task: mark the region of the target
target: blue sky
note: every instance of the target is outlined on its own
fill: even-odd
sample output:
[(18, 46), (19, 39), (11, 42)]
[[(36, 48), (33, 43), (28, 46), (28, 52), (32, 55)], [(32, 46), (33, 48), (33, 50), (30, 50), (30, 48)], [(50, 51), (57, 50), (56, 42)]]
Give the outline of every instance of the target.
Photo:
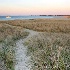
[(64, 15), (62, 14), (66, 15), (70, 15), (70, 0), (0, 0), (0, 15), (38, 15), (42, 14), (40, 15), (45, 14), (46, 15), (51, 14), (56, 15), (54, 14), (59, 14)]

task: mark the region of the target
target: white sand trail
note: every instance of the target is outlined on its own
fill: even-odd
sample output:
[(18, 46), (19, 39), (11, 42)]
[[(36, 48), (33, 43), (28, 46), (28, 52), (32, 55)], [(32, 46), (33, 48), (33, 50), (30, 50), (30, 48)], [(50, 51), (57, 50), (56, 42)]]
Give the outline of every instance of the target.
[(22, 44), (30, 37), (34, 35), (38, 34), (38, 32), (27, 29), (24, 30), (30, 33), (29, 34), (27, 37), (28, 38), (18, 40), (16, 43), (16, 48), (15, 55), (16, 61), (15, 70), (30, 70), (31, 66), (30, 61), (29, 63), (30, 59), (30, 56), (28, 56), (26, 55), (27, 51), (27, 47), (23, 45), (25, 44)]

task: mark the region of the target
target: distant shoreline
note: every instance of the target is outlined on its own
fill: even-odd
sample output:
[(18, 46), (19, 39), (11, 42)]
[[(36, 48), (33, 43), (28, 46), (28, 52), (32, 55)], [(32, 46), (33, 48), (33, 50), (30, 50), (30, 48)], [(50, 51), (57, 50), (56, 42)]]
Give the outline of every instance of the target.
[(0, 16), (0, 21), (11, 20), (27, 20), (40, 19), (53, 19), (66, 20), (70, 20), (70, 15), (66, 16), (68, 15), (63, 16), (65, 15), (32, 15), (28, 16), (9, 16), (12, 18), (6, 18), (6, 16)]
[[(17, 16), (70, 16), (70, 15), (16, 15)], [(10, 16), (14, 16), (14, 15), (10, 15)], [(5, 16), (7, 15), (2, 15)], [(2, 16), (1, 14), (0, 16)]]

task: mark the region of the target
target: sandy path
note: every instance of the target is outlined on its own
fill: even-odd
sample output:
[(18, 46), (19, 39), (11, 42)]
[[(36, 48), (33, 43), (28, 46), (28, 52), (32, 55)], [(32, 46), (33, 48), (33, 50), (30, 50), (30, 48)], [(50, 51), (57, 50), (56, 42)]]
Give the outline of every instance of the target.
[(26, 40), (30, 37), (39, 33), (34, 31), (27, 29), (24, 30), (30, 33), (27, 37), (28, 38), (18, 40), (16, 43), (16, 48), (15, 55), (16, 61), (15, 70), (30, 70), (31, 66), (30, 62), (29, 64), (30, 58), (30, 56), (26, 56), (27, 49), (26, 45), (25, 47), (23, 43), (26, 41), (24, 40)]

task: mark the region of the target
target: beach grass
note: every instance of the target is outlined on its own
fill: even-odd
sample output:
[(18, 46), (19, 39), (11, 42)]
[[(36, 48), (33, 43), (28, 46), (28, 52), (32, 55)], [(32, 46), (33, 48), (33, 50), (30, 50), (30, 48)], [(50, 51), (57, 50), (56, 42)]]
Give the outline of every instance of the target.
[(0, 23), (0, 63), (3, 63), (1, 64), (0, 65), (0, 70), (3, 65), (3, 68), (2, 69), (10, 70), (14, 70), (15, 58), (15, 50), (16, 44), (15, 46), (16, 41), (22, 38), (25, 38), (29, 33), (24, 31), (24, 29), (20, 27), (16, 27), (8, 25), (4, 23)]
[[(63, 20), (55, 19), (35, 19), (33, 20), (17, 20), (11, 21), (13, 20), (9, 21), (5, 21), (6, 23), (12, 25), (16, 26), (20, 26), (24, 28), (33, 30), (43, 32), (56, 32), (56, 33), (60, 32), (65, 33), (70, 33), (70, 20), (65, 20), (61, 19)], [(1, 22), (4, 23), (4, 21)]]
[(34, 36), (30, 38), (28, 39), (30, 40), (28, 40), (24, 43), (27, 47), (28, 45), (28, 50), (27, 55), (30, 56), (31, 56), (32, 69), (30, 70), (69, 70), (70, 69), (69, 65), (70, 67), (70, 52), (69, 54), (70, 50), (70, 34), (60, 33), (41, 33), (39, 34)]
[[(31, 56), (31, 60), (32, 68), (31, 70), (68, 70), (70, 69), (69, 65), (70, 67), (70, 52), (69, 54), (70, 50), (70, 20), (66, 20), (54, 19), (32, 19), (27, 20), (12, 20), (4, 21), (0, 21), (0, 42), (1, 46), (0, 49), (1, 47), (0, 51), (1, 49), (0, 55), (0, 59), (4, 61), (6, 65), (4, 66), (4, 64), (2, 65), (8, 69), (6, 70), (11, 70), (9, 69), (13, 70), (14, 68), (13, 63), (14, 65), (14, 61), (12, 57), (13, 56), (14, 58), (14, 54), (15, 52), (13, 53), (12, 51), (14, 51), (15, 44), (15, 40), (16, 41), (21, 38), (26, 38), (26, 37), (29, 33), (24, 31), (24, 29), (28, 29), (33, 30), (39, 32), (39, 34), (32, 37), (26, 40), (27, 41), (23, 44), (26, 46), (28, 46), (28, 47), (27, 51), (28, 49), (27, 55), (30, 56)], [(8, 54), (6, 53), (9, 52)], [(7, 47), (7, 51), (6, 49)], [(11, 55), (10, 53), (11, 52)]]

